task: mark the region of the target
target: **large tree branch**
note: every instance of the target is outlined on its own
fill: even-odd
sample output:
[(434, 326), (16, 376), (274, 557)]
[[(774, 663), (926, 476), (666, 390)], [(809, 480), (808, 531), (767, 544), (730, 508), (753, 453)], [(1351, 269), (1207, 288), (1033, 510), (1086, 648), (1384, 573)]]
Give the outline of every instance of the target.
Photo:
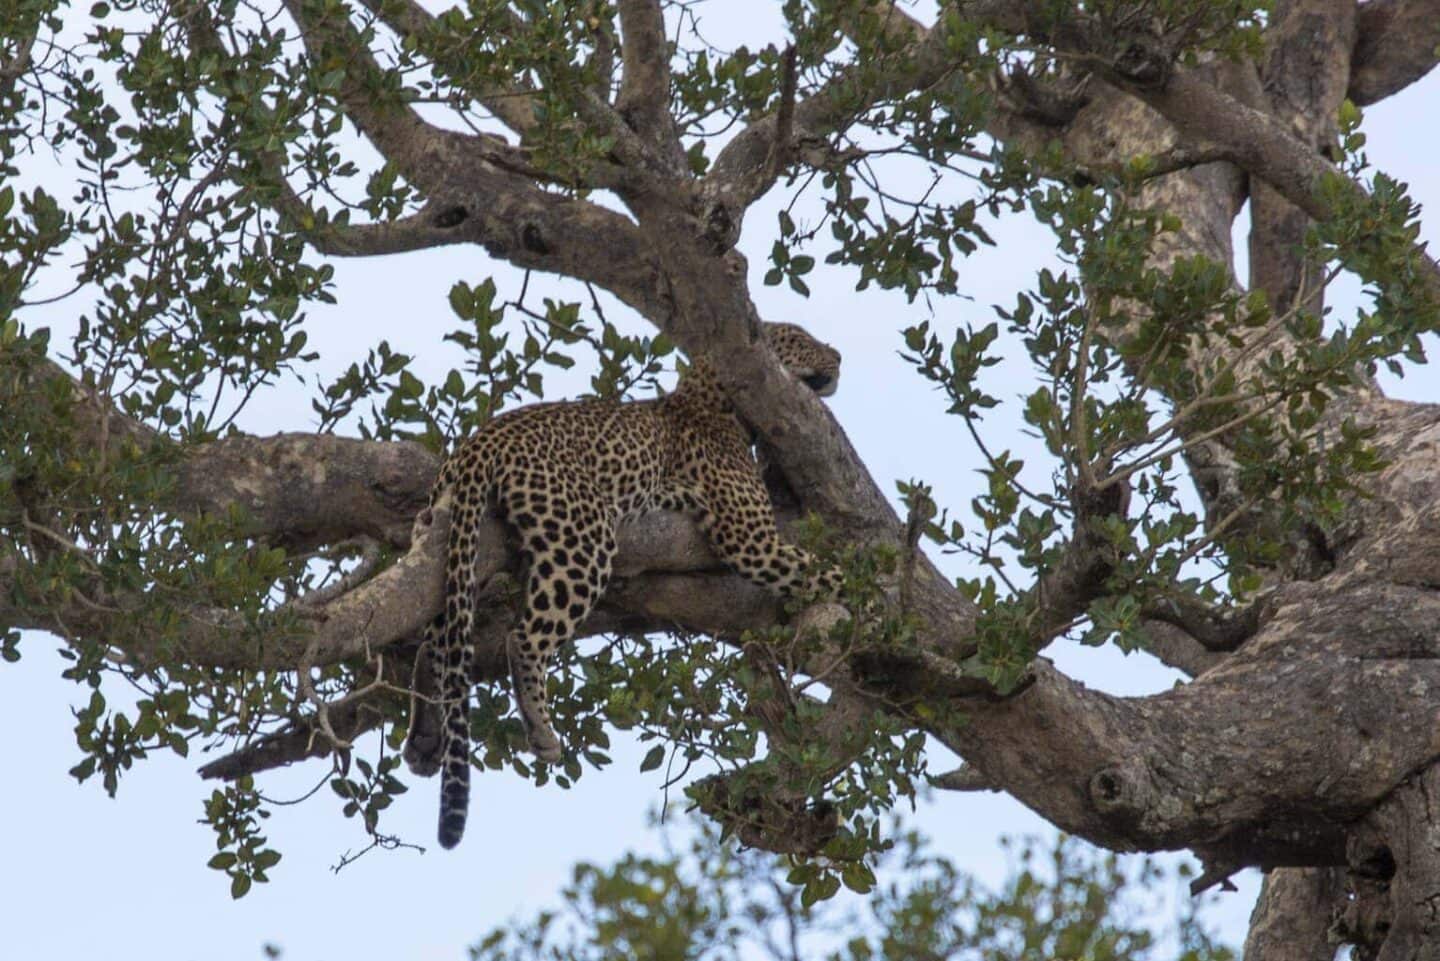
[(717, 239), (727, 247), (737, 240), (745, 209), (773, 185), (784, 167), (772, 158), (793, 156), (808, 147), (820, 147), (845, 130), (880, 100), (899, 96), (934, 85), (952, 72), (956, 64), (948, 46), (949, 33), (943, 23), (899, 47), (909, 30), (898, 19), (876, 34), (899, 49), (864, 52), (868, 61), (842, 68), (820, 89), (748, 125), (723, 148), (701, 186), (707, 218), (715, 223)]
[(650, 144), (654, 152), (666, 162), (671, 173), (683, 176), (687, 166), (684, 151), (670, 106), (670, 82), (669, 53), (663, 11), (659, 0), (619, 0), (618, 7), (622, 45), (621, 49), (622, 67), (621, 84), (615, 107), (620, 116)]
[[(422, 245), (475, 242), (519, 266), (549, 271), (600, 284), (640, 310), (653, 306), (654, 279), (646, 242), (628, 219), (599, 205), (540, 190), (527, 154), (494, 137), (453, 134), (427, 126), (408, 108), (399, 108), (398, 119), (379, 104), (370, 104), (354, 76), (347, 82), (363, 115), (375, 110), (399, 131), (413, 133), (423, 164), (433, 176), (424, 210), (391, 223), (315, 226), (308, 206), (286, 179), (284, 157), (274, 152), (258, 157), (275, 192), (271, 200), (321, 251), (337, 255), (366, 255), (416, 249)], [(229, 55), (206, 8), (194, 7), (183, 16), (193, 44), (223, 57)], [(358, 36), (347, 24), (338, 30), (358, 42)], [(379, 70), (372, 57), (360, 55), (372, 70)], [(596, 256), (600, 250), (613, 252), (614, 256)]]
[(330, 256), (355, 257), (410, 252), (472, 241), (472, 236), (456, 230), (468, 218), (468, 211), (463, 206), (432, 198), (421, 210), (395, 220), (361, 224), (328, 223), (306, 228), (306, 224), (313, 221), (314, 213), (277, 171), (275, 180), (281, 187), (280, 207), (316, 250)]
[[(977, 23), (1052, 45), (1058, 53), (1084, 64), (1100, 77), (1159, 112), (1187, 143), (1220, 149), (1227, 158), (1275, 188), (1281, 196), (1318, 221), (1335, 215), (1321, 188), (1327, 182), (1339, 183), (1352, 199), (1365, 198), (1365, 191), (1292, 133), (1282, 121), (1220, 89), (1213, 68), (1177, 70), (1170, 59), (1172, 52), (1147, 37), (1115, 37), (1101, 22), (1082, 15), (1056, 16), (1054, 9), (1040, 2), (1008, 3), (995, 0), (957, 2), (958, 12)], [(1440, 266), (1418, 247), (1424, 285), (1440, 300)], [(1002, 125), (1024, 118), (1001, 117)], [(896, 34), (908, 32), (912, 27), (902, 24)], [(754, 125), (758, 130), (773, 117)], [(927, 38), (936, 36), (933, 27)]]
[[(522, 138), (535, 127), (535, 91), (521, 81), (504, 85), (499, 84), (474, 91), (483, 107)], [(423, 48), (428, 34), (435, 29), (437, 18), (414, 0), (358, 0), (402, 39), (410, 38)], [(507, 10), (497, 12), (497, 16), (505, 21), (502, 32), (523, 26), (514, 14)]]
[(1358, 6), (1356, 39), (1353, 52), (1348, 97), (1360, 106), (1377, 102), (1395, 93), (1426, 75), (1440, 62), (1440, 0), (1371, 0)]
[(442, 189), (450, 182), (455, 166), (468, 166), (486, 137), (441, 129), (425, 122), (413, 108), (404, 103), (360, 34), (349, 21), (345, 5), (331, 0), (285, 0), (284, 7), (298, 26), (314, 71), (342, 70), (339, 98), (348, 116), (377, 149), (410, 180), (429, 193)]
[[(1059, 21), (1041, 4), (1031, 3), (988, 10), (983, 19), (995, 26), (1055, 43), (1062, 52), (1081, 58), (1102, 77), (1152, 107), (1192, 142), (1213, 144), (1224, 150), (1230, 159), (1277, 190), (1281, 196), (1317, 220), (1329, 220), (1335, 213), (1322, 188), (1326, 183), (1338, 184), (1353, 200), (1367, 197), (1363, 188), (1344, 175), (1272, 115), (1248, 105), (1220, 90), (1202, 70), (1174, 70), (1164, 50), (1130, 47), (1106, 35), (1098, 25), (1080, 17)], [(1440, 266), (1419, 247), (1415, 250), (1422, 269), (1421, 279), (1433, 297), (1440, 301)]]
[[(1349, 60), (1355, 34), (1355, 0), (1289, 0), (1277, 6), (1267, 37), (1268, 56), (1263, 69), (1264, 92), (1269, 112), (1285, 123), (1293, 134), (1318, 153), (1328, 150), (1336, 143), (1339, 110), (1351, 72)], [(1275, 309), (1283, 311), (1297, 305), (1319, 317), (1324, 305), (1324, 292), (1317, 283), (1305, 284), (1318, 267), (1303, 256), (1305, 235), (1311, 224), (1307, 216), (1259, 179), (1251, 182), (1250, 289), (1265, 291)]]
[[(354, 56), (362, 65), (342, 81), (342, 99), (364, 133), (430, 195), (426, 210), (392, 223), (339, 227), (332, 224), (317, 230), (312, 240), (319, 248), (337, 254), (366, 254), (408, 249), (428, 238), (431, 243), (473, 242), (517, 266), (561, 274), (600, 285), (645, 314), (656, 312), (657, 287), (651, 242), (625, 216), (591, 202), (540, 190), (525, 152), (505, 145), (499, 138), (453, 133), (426, 125), (412, 109), (372, 94), (381, 87), (380, 69), (348, 22), (332, 22), (314, 11), (319, 0), (290, 0), (287, 6), (305, 30), (311, 57)], [(284, 179), (278, 158), (271, 158), (271, 177), (276, 183), (278, 205), (305, 227), (303, 202)], [(190, 16), (190, 28), (197, 41), (223, 53), (224, 49), (205, 11), (197, 9)], [(624, 171), (627, 184), (644, 172)]]
[[(969, 704), (964, 722), (935, 732), (985, 775), (1061, 827), (1117, 849), (1190, 847), (1216, 862), (1232, 864), (1342, 864), (1345, 824), (1438, 753), (1431, 731), (1434, 692), (1440, 689), (1440, 639), (1434, 626), (1440, 606), (1432, 590), (1400, 588), (1356, 577), (1339, 584), (1292, 587), (1274, 618), (1251, 644), (1187, 686), (1145, 699), (1122, 699), (1087, 690), (1040, 663), (1031, 686), (1009, 701)], [(1356, 611), (1376, 612), (1356, 623)], [(1401, 725), (1421, 725), (1411, 736)]]
[(1335, 868), (1278, 868), (1267, 873), (1251, 919), (1243, 956), (1249, 961), (1333, 961), (1337, 949), (1328, 936), (1333, 916), (1345, 902), (1345, 888), (1343, 872)]
[[(917, 571), (911, 612), (920, 622), (914, 663), (936, 667), (929, 678), (856, 664), (852, 678), (866, 694), (906, 706), (924, 705), (927, 726), (961, 751), (991, 783), (1002, 784), (1057, 824), (1117, 848), (1193, 846), (1222, 863), (1335, 863), (1347, 824), (1439, 752), (1433, 734), (1434, 692), (1440, 689), (1437, 521), (1427, 479), (1440, 475), (1432, 424), (1399, 423), (1410, 415), (1366, 405), (1362, 411), (1381, 414), (1397, 472), (1378, 479), (1366, 510), (1393, 522), (1371, 537), (1358, 533), (1336, 572), (1320, 584), (1287, 585), (1250, 642), (1185, 688), (1144, 699), (1120, 699), (1087, 690), (1039, 661), (1024, 692), (999, 703), (966, 696), (975, 689), (947, 683), (972, 645), (974, 610), (923, 561)], [(842, 536), (863, 543), (901, 543), (901, 524), (831, 416), (758, 344), (755, 311), (745, 288), (745, 261), (732, 251), (720, 257), (687, 216), (662, 210), (645, 226), (663, 241), (648, 245), (625, 218), (505, 181), (475, 181), (460, 207), (477, 240), (515, 262), (553, 269), (555, 252), (638, 306), (689, 350), (713, 360), (740, 411), (761, 431), (805, 506), (820, 508)], [(303, 633), (250, 645), (236, 620), (195, 624), (194, 643), (182, 650), (145, 652), (143, 638), (118, 635), (141, 652), (229, 665), (288, 667), (360, 654), (411, 636), (438, 609), (443, 550), (439, 517), (423, 528), (402, 561), (353, 591), (300, 616)], [(606, 603), (629, 603), (619, 623), (650, 630), (676, 623), (725, 635), (749, 617), (769, 624), (775, 615), (734, 577), (717, 576), (697, 592), (695, 568), (680, 575), (639, 574), (618, 581)], [(1239, 192), (1235, 170), (1216, 164), (1156, 183), (1149, 200), (1184, 200), (1185, 225), (1175, 243), (1228, 244), (1228, 226)], [(817, 102), (815, 130), (843, 130), (845, 111)], [(100, 613), (69, 608), (87, 635), (115, 625)], [(560, 232), (593, 215), (596, 229), (577, 238)], [(1173, 96), (1188, 73), (1140, 96)], [(504, 564), (499, 540), (485, 554), (492, 565)], [(263, 483), (268, 492), (288, 483), (280, 471)], [(763, 157), (768, 157), (782, 126), (777, 115)], [(1127, 98), (1128, 109), (1154, 120), (1154, 112)], [(1088, 106), (1074, 121), (1078, 127), (1097, 116)], [(1263, 684), (1271, 699), (1257, 706), (1255, 693)], [(792, 126), (800, 129), (803, 102), (796, 105)], [(393, 540), (392, 524), (374, 528)], [(636, 560), (658, 565), (657, 553)]]

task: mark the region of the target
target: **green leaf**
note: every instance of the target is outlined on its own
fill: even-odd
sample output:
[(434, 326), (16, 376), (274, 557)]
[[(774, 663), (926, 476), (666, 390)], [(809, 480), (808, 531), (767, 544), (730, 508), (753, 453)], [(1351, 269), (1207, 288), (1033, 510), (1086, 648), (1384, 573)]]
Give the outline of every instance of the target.
[(448, 296), (450, 305), (455, 314), (464, 319), (470, 318), (473, 313), (473, 300), (470, 289), (464, 282), (457, 282), (451, 288)]
[(641, 763), (639, 771), (644, 772), (658, 768), (664, 760), (666, 749), (665, 745), (661, 744), (656, 744), (646, 754)]

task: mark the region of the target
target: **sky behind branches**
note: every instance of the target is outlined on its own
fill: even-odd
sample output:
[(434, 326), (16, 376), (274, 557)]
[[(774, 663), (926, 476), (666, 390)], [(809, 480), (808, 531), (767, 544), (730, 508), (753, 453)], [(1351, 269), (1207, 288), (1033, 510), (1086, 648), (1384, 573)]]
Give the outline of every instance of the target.
[[(61, 679), (56, 639), (31, 632), (22, 643), (23, 661), (0, 666), (0, 761), (9, 778), (0, 796), (0, 958), (256, 961), (265, 942), (281, 944), (287, 959), (353, 958), (450, 959), (498, 923), (553, 905), (576, 860), (610, 862), (627, 850), (659, 851), (647, 813), (662, 803), (663, 771), (637, 773), (644, 748), (616, 733), (612, 767), (586, 773), (572, 789), (539, 788), (506, 772), (479, 774), (473, 787), (470, 831), (459, 849), (446, 853), (433, 844), (437, 783), (417, 780), (386, 815), (384, 829), (427, 847), (426, 854), (373, 852), (335, 874), (330, 867), (367, 841), (358, 823), (340, 817), (341, 802), (326, 788), (305, 804), (277, 808), (266, 833), (285, 858), (243, 901), (233, 902), (225, 875), (203, 867), (215, 850), (212, 830), (199, 821), (209, 788), (194, 773), (205, 758), (156, 755), (122, 778), (117, 799), (108, 799), (96, 779), (79, 786), (66, 772), (78, 759), (70, 710), (88, 700), (88, 691)], [(943, 415), (944, 401), (899, 358), (900, 329), (927, 318), (942, 335), (963, 324), (984, 325), (1054, 261), (1052, 236), (1025, 213), (986, 226), (997, 242), (959, 265), (965, 298), (909, 303), (898, 293), (854, 292), (854, 273), (818, 266), (807, 299), (761, 282), (785, 191), (778, 188), (751, 210), (742, 241), (762, 317), (801, 323), (844, 353), (843, 377), (831, 407), (883, 488), (914, 477), (933, 483), (937, 500), (964, 518), (979, 487), (978, 458), (960, 423)], [(419, 358), (416, 374), (440, 376), (459, 359), (454, 345), (436, 346), (454, 321), (445, 298), (452, 283), (494, 276), (505, 298), (520, 291), (521, 273), (490, 261), (476, 248), (449, 248), (416, 254), (335, 262), (337, 305), (309, 309), (309, 345), (323, 356), (309, 383), (288, 382), (256, 397), (239, 422), (253, 433), (314, 429), (315, 381), (327, 381), (381, 339)], [(1006, 864), (998, 835), (1052, 832), (1046, 823), (1002, 795), (938, 793), (921, 801), (911, 823), (934, 839), (935, 850), (986, 881), (999, 882)], [(1440, 134), (1424, 117), (1440, 99), (1440, 77), (1432, 76), (1365, 115), (1372, 165), (1410, 183), (1412, 196), (1427, 208), (1440, 208)], [(1109, 692), (1139, 695), (1165, 689), (1179, 677), (1147, 657), (1060, 643), (1048, 652), (1066, 672)], [(1004, 402), (983, 430), (994, 448), (1013, 450), (1046, 476), (1040, 447), (1021, 433), (1018, 402), (1030, 383), (1027, 360), (1019, 349), (986, 374), (989, 391)], [(779, 40), (778, 4), (728, 0), (705, 8), (709, 39), (721, 46)], [(1205, 915), (1236, 944), (1242, 939), (1259, 880), (1252, 870)], [(329, 773), (324, 761), (262, 776), (260, 787), (270, 798), (299, 798)], [(1391, 395), (1440, 403), (1440, 382), (1428, 367), (1399, 383), (1384, 379)], [(54, 326), (56, 345), (63, 345), (82, 306), (69, 302), (21, 319)], [(585, 390), (584, 373), (548, 377), (547, 399)], [(1330, 298), (1338, 317), (1348, 317), (1359, 302), (1356, 285), (1344, 281)], [(588, 301), (582, 289), (532, 284), (531, 295)], [(938, 746), (929, 761), (938, 774), (956, 763)], [(1237, 226), (1238, 274), (1244, 276), (1244, 217)], [(797, 221), (815, 218), (816, 204), (803, 199), (795, 208)], [(965, 572), (955, 557), (936, 557), (943, 570)], [(617, 322), (627, 316), (613, 299), (604, 302)], [(1424, 236), (1440, 238), (1440, 223), (1432, 218)], [(683, 794), (673, 791), (672, 812), (684, 807)], [(374, 758), (373, 738), (358, 753)]]

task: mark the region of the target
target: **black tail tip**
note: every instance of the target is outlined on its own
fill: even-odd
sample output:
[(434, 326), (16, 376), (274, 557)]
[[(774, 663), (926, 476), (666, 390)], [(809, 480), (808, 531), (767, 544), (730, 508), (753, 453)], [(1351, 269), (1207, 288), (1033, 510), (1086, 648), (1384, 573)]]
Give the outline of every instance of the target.
[(438, 832), (438, 842), (442, 848), (449, 850), (455, 848), (460, 842), (463, 837), (465, 825), (465, 817), (451, 815), (442, 815)]

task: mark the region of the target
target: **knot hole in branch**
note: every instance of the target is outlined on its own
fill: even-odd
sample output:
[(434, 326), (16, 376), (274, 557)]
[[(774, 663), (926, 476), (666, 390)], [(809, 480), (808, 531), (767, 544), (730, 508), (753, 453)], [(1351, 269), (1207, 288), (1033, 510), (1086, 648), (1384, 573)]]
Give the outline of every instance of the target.
[(521, 234), (521, 242), (524, 249), (534, 254), (542, 256), (550, 254), (551, 250), (540, 228), (535, 223), (526, 223), (522, 229)]
[(443, 229), (451, 229), (458, 226), (468, 218), (469, 214), (467, 209), (461, 205), (450, 205), (437, 212), (433, 218), (432, 222), (435, 227)]
[(1110, 766), (1097, 771), (1091, 776), (1088, 787), (1091, 802), (1097, 812), (1108, 819), (1137, 819), (1147, 808), (1147, 792), (1134, 773), (1119, 766)]
[(1348, 839), (1346, 859), (1352, 873), (1361, 877), (1378, 881), (1388, 881), (1394, 877), (1397, 866), (1394, 856), (1389, 846), (1373, 836), (1368, 837), (1364, 836), (1365, 832), (1357, 832)]
[(725, 203), (715, 202), (707, 210), (704, 217), (704, 237), (716, 254), (720, 255), (732, 248), (738, 239), (738, 225)]

